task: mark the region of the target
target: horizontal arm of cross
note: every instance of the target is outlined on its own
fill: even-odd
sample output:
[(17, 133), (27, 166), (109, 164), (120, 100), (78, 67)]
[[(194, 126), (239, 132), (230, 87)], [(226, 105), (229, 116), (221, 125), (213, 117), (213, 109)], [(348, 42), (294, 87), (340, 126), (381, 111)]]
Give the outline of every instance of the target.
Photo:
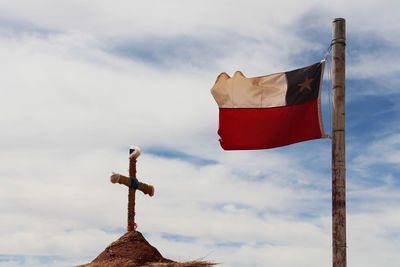
[(136, 178), (132, 177), (127, 177), (123, 175), (117, 173), (113, 173), (110, 177), (110, 181), (113, 183), (117, 183), (125, 185), (130, 188), (132, 188), (137, 189), (141, 191), (145, 194), (149, 194), (147, 195), (152, 196), (154, 195), (154, 187), (151, 185), (146, 184), (138, 181)]

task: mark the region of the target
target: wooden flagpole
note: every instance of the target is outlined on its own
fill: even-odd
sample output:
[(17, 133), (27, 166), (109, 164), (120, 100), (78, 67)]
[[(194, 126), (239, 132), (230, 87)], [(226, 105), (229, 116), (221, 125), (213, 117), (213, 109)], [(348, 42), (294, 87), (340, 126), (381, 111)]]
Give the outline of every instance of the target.
[(333, 267), (347, 267), (347, 262), (346, 226), (346, 175), (345, 142), (345, 54), (346, 40), (345, 19), (341, 18), (337, 18), (333, 20), (332, 40), (332, 127), (332, 223)]

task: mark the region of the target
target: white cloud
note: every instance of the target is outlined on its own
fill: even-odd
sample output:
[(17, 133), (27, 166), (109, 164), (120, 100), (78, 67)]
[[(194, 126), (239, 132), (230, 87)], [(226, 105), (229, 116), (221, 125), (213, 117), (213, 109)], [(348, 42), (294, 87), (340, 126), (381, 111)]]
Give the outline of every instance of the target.
[(363, 153), (358, 155), (354, 160), (352, 164), (356, 170), (363, 170), (367, 171), (377, 165), (382, 164), (389, 164), (396, 168), (400, 162), (400, 134), (392, 134), (387, 136), (383, 136), (372, 142), (366, 147), (364, 149)]
[[(239, 68), (250, 77), (295, 67), (294, 56), (312, 51), (323, 54), (329, 40), (314, 41), (305, 36), (301, 23), (310, 21), (329, 31), (332, 17), (341, 14), (347, 18), (350, 47), (352, 36), (368, 33), (375, 37), (386, 36), (385, 42), (397, 45), (397, 3), (372, 1), (339, 1), (333, 6), (328, 2), (281, 1), (273, 4), (262, 1), (201, 1), (196, 2), (166, 1), (100, 1), (42, 1), (30, 2), (3, 1), (0, 5), (1, 111), (0, 198), (0, 250), (2, 254), (32, 255), (25, 263), (17, 259), (0, 260), (0, 266), (64, 266), (81, 263), (76, 260), (93, 258), (120, 235), (125, 226), (127, 193), (124, 187), (110, 184), (107, 177), (111, 171), (127, 172), (127, 147), (133, 143), (143, 147), (143, 153), (138, 162), (138, 177), (156, 186), (154, 199), (137, 192), (137, 221), (139, 228), (164, 255), (179, 260), (191, 260), (206, 256), (227, 266), (294, 266), (322, 266), (330, 264), (330, 203), (329, 151), (325, 140), (280, 150), (227, 152), (220, 149), (217, 140), (218, 110), (209, 91), (220, 71), (232, 73)], [(395, 205), (398, 193), (393, 176), (385, 173), (384, 184), (374, 188), (350, 182), (350, 199), (365, 200), (368, 195), (376, 204), (349, 202), (349, 263), (362, 266), (394, 266), (398, 218), (398, 211)], [(381, 141), (368, 145), (364, 155), (358, 155), (352, 163), (357, 172), (366, 174), (373, 162), (395, 165), (398, 161), (398, 136), (394, 135)], [(385, 51), (363, 57), (349, 68), (350, 77), (372, 78), (375, 66), (391, 66), (390, 76), (398, 72)], [(146, 152), (146, 148), (175, 150), (216, 163), (198, 167), (183, 159), (159, 157)], [(65, 258), (46, 263), (36, 255), (60, 255)], [(165, 234), (180, 235), (187, 241), (168, 239)], [(155, 55), (155, 61), (146, 61), (146, 52)], [(386, 209), (378, 213), (378, 204), (386, 204)], [(376, 242), (382, 257), (373, 252)], [(365, 250), (375, 257), (365, 260)], [(121, 51), (136, 46), (142, 49)], [(326, 15), (323, 19), (315, 10)]]

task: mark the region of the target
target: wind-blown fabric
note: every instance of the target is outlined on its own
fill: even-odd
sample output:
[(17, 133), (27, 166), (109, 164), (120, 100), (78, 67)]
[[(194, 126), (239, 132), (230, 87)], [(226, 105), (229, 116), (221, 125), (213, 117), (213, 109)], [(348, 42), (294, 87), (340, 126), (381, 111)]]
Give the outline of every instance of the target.
[(320, 96), (325, 60), (315, 64), (296, 70), (252, 78), (248, 78), (238, 71), (231, 77), (224, 72), (219, 75), (211, 91), (219, 107), (219, 126), (218, 133), (220, 137), (220, 143), (223, 149), (228, 150), (264, 149), (278, 147), (309, 140), (328, 137), (324, 134), (321, 112)]

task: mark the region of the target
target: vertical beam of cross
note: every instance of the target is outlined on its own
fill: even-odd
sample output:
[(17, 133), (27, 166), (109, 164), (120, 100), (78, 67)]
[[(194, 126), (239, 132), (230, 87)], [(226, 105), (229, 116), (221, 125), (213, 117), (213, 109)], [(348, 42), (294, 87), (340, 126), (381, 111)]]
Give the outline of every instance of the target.
[[(127, 231), (135, 231), (137, 227), (137, 226), (135, 222), (135, 197), (136, 189), (130, 186), (129, 188), (128, 199), (128, 205), (127, 226)], [(131, 147), (129, 150), (129, 176), (135, 179), (136, 179), (136, 167), (137, 157), (139, 156), (134, 156), (134, 155), (137, 150), (135, 151), (135, 148)]]

